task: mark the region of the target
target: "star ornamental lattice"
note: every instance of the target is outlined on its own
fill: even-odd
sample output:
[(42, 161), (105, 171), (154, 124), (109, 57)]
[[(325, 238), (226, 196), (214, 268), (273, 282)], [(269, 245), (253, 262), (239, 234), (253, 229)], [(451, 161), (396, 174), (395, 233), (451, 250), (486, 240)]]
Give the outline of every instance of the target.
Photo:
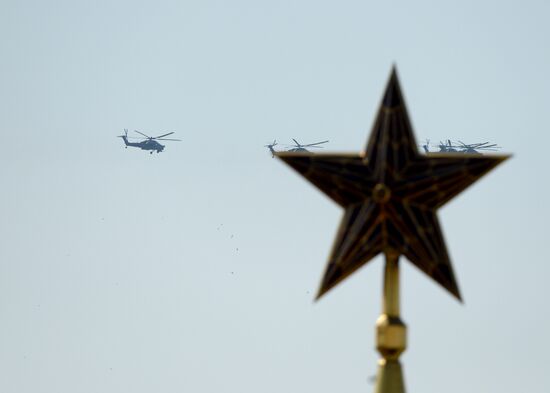
[(312, 183), (344, 209), (344, 216), (340, 225), (317, 296), (320, 297), (380, 253), (402, 255), (460, 300), (461, 297), (437, 217), (436, 210), (510, 156), (504, 155), (478, 155), (459, 153), (429, 154), (421, 155), (418, 151), (395, 68), (393, 68), (375, 121), (365, 151), (359, 154), (321, 154), (281, 152), (276, 155)]

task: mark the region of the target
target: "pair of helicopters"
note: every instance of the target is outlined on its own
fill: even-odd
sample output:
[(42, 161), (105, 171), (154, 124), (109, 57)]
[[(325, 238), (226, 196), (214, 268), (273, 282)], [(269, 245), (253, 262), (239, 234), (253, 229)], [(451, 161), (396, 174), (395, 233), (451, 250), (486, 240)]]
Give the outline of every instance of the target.
[(438, 146), (439, 150), (437, 151), (432, 151), (430, 147), (430, 141), (428, 138), (422, 146), (421, 146), (425, 153), (430, 153), (434, 152), (441, 153), (457, 153), (478, 154), (482, 154), (489, 151), (497, 151), (501, 148), (496, 144), (492, 144), (489, 142), (478, 143), (470, 144), (466, 144), (462, 141), (458, 141), (455, 143), (448, 139), (445, 143), (440, 141)]
[[(133, 131), (143, 136), (141, 137), (128, 137), (128, 130), (124, 128), (125, 134), (123, 135), (119, 135), (118, 137), (122, 138), (125, 144), (125, 148), (132, 147), (139, 148), (143, 150), (150, 151), (151, 155), (155, 150), (158, 154), (164, 150), (165, 146), (157, 141), (182, 141), (178, 139), (169, 139), (165, 137), (175, 133), (173, 132), (168, 133), (155, 137), (151, 137), (139, 131), (135, 130)], [(130, 142), (129, 139), (141, 139), (141, 142)]]
[[(421, 146), (425, 153), (432, 153), (436, 152), (441, 153), (456, 153), (479, 154), (489, 151), (497, 151), (501, 148), (495, 144), (491, 144), (490, 142), (486, 142), (470, 144), (466, 144), (460, 140), (455, 143), (448, 139), (444, 142), (440, 142), (438, 146), (439, 150), (437, 151), (433, 151), (430, 146), (430, 141), (428, 138), (422, 146)], [(292, 152), (310, 152), (305, 148), (321, 148), (324, 147), (319, 145), (329, 142), (328, 140), (309, 144), (300, 144), (296, 139), (292, 139), (295, 145), (285, 145), (290, 148), (285, 151)], [(276, 140), (272, 141), (274, 142), (263, 146), (269, 149), (270, 152), (273, 158), (277, 152), (274, 148), (277, 144)]]
[[(324, 147), (319, 145), (330, 142), (327, 140), (309, 144), (303, 144), (299, 143), (296, 139), (292, 138), (294, 145), (285, 145), (288, 149), (285, 151), (292, 152), (310, 152), (305, 148), (322, 148)], [(273, 143), (265, 145), (269, 150), (273, 158), (277, 152), (273, 147), (279, 144), (274, 139)]]

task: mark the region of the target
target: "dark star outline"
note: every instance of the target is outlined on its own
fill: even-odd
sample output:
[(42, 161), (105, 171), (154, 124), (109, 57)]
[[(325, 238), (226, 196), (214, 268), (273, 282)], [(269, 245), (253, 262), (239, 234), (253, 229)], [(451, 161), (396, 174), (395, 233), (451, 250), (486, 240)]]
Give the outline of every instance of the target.
[(452, 153), (421, 155), (418, 150), (395, 68), (393, 67), (385, 92), (364, 153), (354, 154), (279, 152), (276, 155), (312, 183), (344, 209), (344, 215), (337, 233), (317, 297), (318, 299), (331, 289), (380, 253), (397, 253), (403, 256), (461, 301), (461, 297), (437, 216), (436, 210), (492, 169), (509, 157), (509, 155), (483, 155)]

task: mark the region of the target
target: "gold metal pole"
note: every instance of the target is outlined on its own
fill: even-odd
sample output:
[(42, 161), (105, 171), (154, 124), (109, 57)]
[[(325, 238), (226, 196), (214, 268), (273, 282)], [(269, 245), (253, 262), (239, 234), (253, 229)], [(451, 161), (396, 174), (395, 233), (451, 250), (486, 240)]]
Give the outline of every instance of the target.
[(398, 264), (399, 254), (390, 251), (385, 253), (386, 261), (384, 276), (384, 287), (382, 313), (376, 323), (376, 329), (377, 349), (382, 356), (379, 362), (379, 367), (375, 389), (375, 393), (405, 393), (405, 390), (401, 366), (399, 361), (399, 357), (406, 348), (406, 326), (401, 320), (399, 314), (399, 268)]

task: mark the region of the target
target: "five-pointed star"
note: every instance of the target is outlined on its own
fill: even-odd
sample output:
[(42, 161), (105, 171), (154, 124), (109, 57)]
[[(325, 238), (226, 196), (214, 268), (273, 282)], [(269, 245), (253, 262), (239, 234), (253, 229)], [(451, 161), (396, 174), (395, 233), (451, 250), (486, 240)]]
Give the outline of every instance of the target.
[(460, 300), (460, 294), (436, 214), (437, 209), (508, 157), (504, 155), (494, 156), (463, 154), (419, 154), (395, 70), (393, 69), (364, 154), (356, 155), (296, 153), (277, 153), (278, 156), (346, 210), (339, 228), (317, 298), (321, 296), (381, 252), (386, 253), (392, 252), (402, 255), (445, 288)]

